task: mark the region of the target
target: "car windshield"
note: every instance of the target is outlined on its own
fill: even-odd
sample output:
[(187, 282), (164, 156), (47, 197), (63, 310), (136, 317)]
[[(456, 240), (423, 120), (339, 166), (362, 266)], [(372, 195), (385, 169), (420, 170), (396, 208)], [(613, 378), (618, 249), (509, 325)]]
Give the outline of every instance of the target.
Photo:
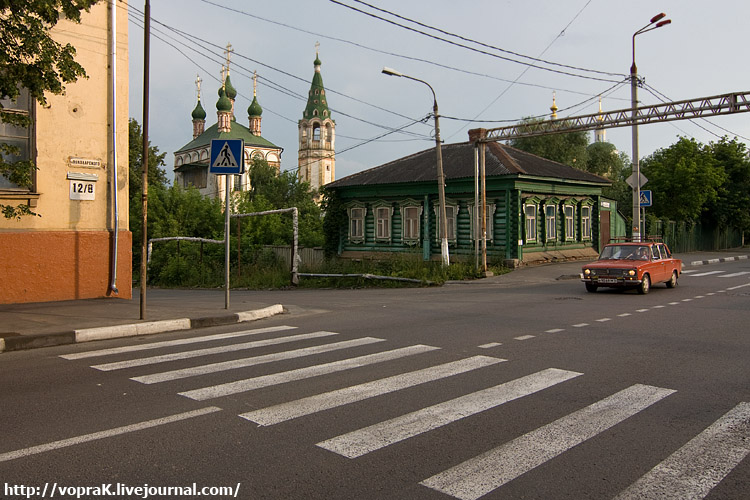
[(602, 251), (599, 258), (601, 260), (608, 260), (612, 259), (617, 260), (625, 259), (630, 260), (649, 260), (650, 256), (650, 250), (648, 246), (624, 245), (607, 245)]

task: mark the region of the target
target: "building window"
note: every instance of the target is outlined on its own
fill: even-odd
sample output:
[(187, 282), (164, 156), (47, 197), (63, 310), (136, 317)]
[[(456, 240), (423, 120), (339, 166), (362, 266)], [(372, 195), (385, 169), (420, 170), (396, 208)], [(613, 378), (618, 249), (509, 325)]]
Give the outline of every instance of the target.
[(186, 190), (191, 185), (199, 189), (206, 188), (207, 180), (207, 169), (196, 168), (185, 171), (182, 176), (183, 180), (183, 186)]
[(563, 208), (565, 219), (565, 240), (575, 240), (575, 224), (574, 215), (575, 211), (573, 206), (569, 205), (565, 205)]
[[(494, 223), (493, 223), (495, 208), (495, 204), (487, 204), (486, 207), (485, 219), (486, 229), (486, 237), (487, 241), (492, 241), (494, 237)], [(472, 235), (475, 240), (482, 238), (482, 224), (477, 212), (472, 203), (469, 207), (471, 214)], [(481, 211), (481, 204), (479, 209)]]
[(405, 206), (401, 208), (402, 220), (402, 237), (405, 242), (417, 242), (420, 238), (420, 217), (421, 207), (417, 206)]
[(581, 206), (581, 240), (591, 240), (591, 206)]
[[(454, 243), (457, 241), (456, 230), (458, 207), (455, 205), (446, 205), (446, 220), (447, 240)], [(435, 204), (436, 226), (435, 240), (439, 241), (441, 240), (440, 227), (441, 227), (439, 206)]]
[(555, 240), (557, 239), (557, 235), (556, 231), (557, 227), (556, 218), (556, 205), (545, 205), (545, 226), (546, 230), (545, 235), (547, 241)]
[(375, 207), (376, 227), (376, 239), (390, 241), (391, 237), (391, 217), (393, 209), (390, 207)]
[(527, 243), (537, 241), (537, 205), (528, 204), (524, 206), (525, 222), (525, 234)]
[[(31, 127), (26, 127), (16, 126), (8, 123), (0, 122), (0, 143), (16, 148), (16, 152), (10, 154), (0, 151), (3, 160), (9, 163), (32, 160), (32, 147), (31, 143), (33, 135), (31, 132)], [(1, 96), (0, 103), (3, 111), (16, 115), (27, 117), (31, 116), (32, 105), (32, 101), (27, 90), (23, 87), (15, 100), (11, 100), (5, 96)], [(0, 189), (27, 189), (27, 187), (18, 185), (12, 182), (0, 174)]]
[(359, 207), (349, 209), (349, 239), (353, 242), (364, 242), (364, 224), (366, 209)]

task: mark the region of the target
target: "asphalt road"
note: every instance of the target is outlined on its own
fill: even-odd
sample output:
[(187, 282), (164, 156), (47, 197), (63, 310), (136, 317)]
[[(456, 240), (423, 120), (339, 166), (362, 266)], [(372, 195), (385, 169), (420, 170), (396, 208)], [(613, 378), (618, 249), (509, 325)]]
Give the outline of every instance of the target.
[[(21, 498), (19, 485), (37, 488), (29, 498), (49, 497), (53, 486), (76, 487), (81, 498), (103, 498), (95, 488), (154, 487), (229, 487), (238, 499), (418, 499), (465, 498), (510, 499), (695, 498), (744, 499), (750, 495), (750, 336), (750, 262), (742, 261), (692, 269), (673, 290), (657, 284), (648, 295), (604, 290), (592, 294), (576, 279), (412, 289), (298, 291), (284, 297), (291, 313), (245, 325), (7, 353), (0, 360), (2, 435), (0, 453), (1, 498)], [(177, 497), (174, 491), (153, 492), (152, 497)], [(139, 498), (120, 491), (116, 498)]]

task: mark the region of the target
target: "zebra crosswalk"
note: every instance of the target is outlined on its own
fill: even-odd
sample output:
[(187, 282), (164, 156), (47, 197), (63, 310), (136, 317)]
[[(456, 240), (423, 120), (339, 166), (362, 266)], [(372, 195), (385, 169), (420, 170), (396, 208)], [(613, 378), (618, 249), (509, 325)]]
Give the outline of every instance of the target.
[(693, 277), (700, 277), (711, 276), (723, 278), (733, 278), (748, 275), (750, 275), (750, 271), (728, 272), (724, 270), (701, 271), (697, 269), (687, 269), (682, 271), (682, 274)]
[[(423, 386), (438, 387), (458, 376), (472, 374), (482, 377), (488, 387), (451, 398), (357, 429), (348, 429), (337, 435), (322, 436), (309, 442), (310, 447), (355, 460), (397, 444), (409, 447), (410, 440), (449, 425), (462, 425), (476, 416), (517, 400), (542, 396), (557, 386), (573, 391), (585, 373), (549, 367), (508, 380), (492, 380), (502, 374), (508, 360), (484, 355), (470, 355), (449, 361), (430, 362), (441, 348), (421, 344), (393, 347), (387, 339), (368, 337), (340, 340), (340, 333), (325, 331), (298, 333), (295, 327), (283, 326), (68, 354), (61, 357), (74, 362), (82, 360), (95, 371), (125, 374), (130, 380), (147, 385), (178, 381), (175, 394), (198, 401), (212, 400), (218, 409), (224, 396), (244, 394), (257, 389), (369, 367), (377, 374), (384, 363), (418, 357), (429, 366), (354, 384), (238, 414), (241, 421), (252, 422), (263, 428), (280, 424), (303, 425), (305, 418), (335, 409), (346, 412), (367, 401), (383, 402), (399, 393)], [(418, 481), (418, 486), (460, 499), (478, 499), (563, 454), (582, 443), (600, 438), (604, 432), (674, 395), (674, 389), (636, 383), (506, 442), (489, 442), (482, 453)], [(660, 463), (647, 465), (652, 468), (617, 495), (618, 500), (641, 498), (703, 498), (750, 454), (750, 403), (742, 402)], [(305, 365), (301, 368), (274, 371), (273, 363), (295, 359)], [(241, 368), (262, 365), (267, 373), (249, 378), (241, 377)], [(244, 357), (227, 361), (209, 361), (214, 355), (240, 355)], [(263, 347), (277, 352), (252, 356), (253, 350)], [(177, 362), (191, 366), (153, 372)], [(353, 354), (364, 345), (378, 352)], [(210, 375), (215, 383), (206, 386), (203, 377)], [(316, 362), (315, 356), (328, 355), (326, 362)], [(210, 346), (217, 341), (231, 341), (224, 345)], [(327, 343), (304, 347), (311, 341)]]

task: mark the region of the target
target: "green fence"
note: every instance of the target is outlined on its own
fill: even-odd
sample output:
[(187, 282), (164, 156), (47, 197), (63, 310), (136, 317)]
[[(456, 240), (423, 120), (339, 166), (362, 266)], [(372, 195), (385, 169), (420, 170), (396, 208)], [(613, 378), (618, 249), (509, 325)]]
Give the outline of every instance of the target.
[(705, 227), (700, 224), (694, 224), (683, 222), (667, 221), (649, 218), (646, 222), (646, 235), (651, 236), (660, 236), (673, 252), (679, 253), (697, 251), (711, 251), (742, 247), (744, 243), (744, 233), (734, 228)]

